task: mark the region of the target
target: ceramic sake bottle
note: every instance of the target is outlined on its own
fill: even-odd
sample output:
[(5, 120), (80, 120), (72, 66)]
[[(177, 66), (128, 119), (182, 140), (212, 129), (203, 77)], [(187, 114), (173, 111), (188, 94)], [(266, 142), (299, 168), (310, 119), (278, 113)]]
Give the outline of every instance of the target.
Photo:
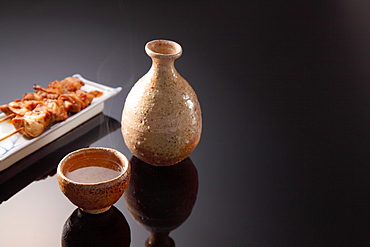
[(177, 42), (166, 40), (154, 40), (147, 43), (145, 47), (146, 54), (152, 59), (152, 65), (148, 72), (136, 82), (127, 96), (122, 114), (122, 133), (125, 143), (131, 152), (138, 158), (149, 164), (156, 166), (166, 166), (175, 164), (188, 157), (199, 143), (202, 129), (202, 118), (200, 105), (196, 93), (190, 85), (177, 71), (174, 64), (175, 60), (181, 56), (182, 52), (182, 48)]

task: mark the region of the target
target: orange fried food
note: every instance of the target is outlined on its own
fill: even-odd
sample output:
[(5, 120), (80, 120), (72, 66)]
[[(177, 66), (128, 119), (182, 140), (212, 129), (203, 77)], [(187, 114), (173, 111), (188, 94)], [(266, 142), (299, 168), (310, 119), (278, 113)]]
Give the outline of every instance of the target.
[(75, 91), (77, 92), (70, 92), (60, 95), (59, 99), (63, 101), (64, 102), (64, 106), (68, 112), (75, 113), (80, 111), (88, 106), (92, 101), (94, 97), (95, 96), (91, 94), (80, 90)]
[(51, 115), (44, 105), (39, 105), (32, 111), (27, 112), (22, 116), (17, 116), (13, 118), (11, 122), (16, 129), (20, 129), (23, 128), (22, 131), (25, 134), (31, 137), (35, 137), (40, 135), (41, 134), (42, 134), (45, 129), (49, 124), (51, 121)]
[(64, 106), (64, 102), (61, 100), (44, 99), (43, 105), (44, 104), (47, 110), (51, 115), (51, 122), (55, 122), (62, 121), (66, 120), (69, 116), (67, 111)]
[(102, 95), (104, 92), (96, 91), (92, 91), (90, 94), (79, 89), (85, 84), (80, 79), (73, 77), (67, 77), (60, 81), (57, 80), (49, 83), (49, 85), (45, 88), (38, 85), (33, 85), (35, 92), (33, 93), (26, 93), (21, 100), (16, 100), (5, 105), (0, 105), (0, 110), (8, 115), (0, 120), (2, 122), (12, 118), (11, 122), (17, 131), (7, 136), (10, 136), (17, 132), (21, 132), (25, 135), (32, 137), (39, 136), (50, 124), (66, 120), (71, 115), (80, 111), (90, 105), (93, 99)]
[(84, 82), (77, 78), (73, 77), (67, 77), (61, 81), (57, 80), (49, 83), (49, 85), (45, 88), (39, 85), (34, 85), (33, 87), (35, 91), (34, 93), (28, 93), (24, 94), (23, 99), (24, 100), (41, 100), (45, 98), (52, 99), (56, 99), (62, 94), (68, 92), (74, 92), (84, 86)]

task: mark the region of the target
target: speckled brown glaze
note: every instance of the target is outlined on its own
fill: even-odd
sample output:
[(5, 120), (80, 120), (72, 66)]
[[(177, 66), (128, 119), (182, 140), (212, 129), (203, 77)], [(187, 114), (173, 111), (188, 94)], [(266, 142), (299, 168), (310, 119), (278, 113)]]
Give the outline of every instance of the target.
[[(123, 194), (128, 185), (131, 173), (131, 169), (130, 164), (126, 156), (116, 150), (108, 148), (100, 148), (85, 148), (73, 152), (64, 157), (59, 164), (57, 170), (57, 178), (59, 186), (62, 192), (72, 203), (80, 208), (84, 211), (89, 213), (96, 214), (107, 211)], [(88, 157), (98, 157), (101, 159), (111, 160), (119, 165), (121, 169), (120, 175), (110, 180), (93, 183), (82, 183), (73, 181), (66, 176), (66, 171), (76, 162), (87, 158)]]
[(146, 52), (152, 59), (152, 65), (150, 69), (143, 77), (138, 80), (129, 93), (126, 99), (122, 115), (122, 132), (126, 145), (135, 156), (147, 163), (157, 166), (166, 166), (175, 164), (188, 157), (199, 143), (202, 129), (202, 125), (201, 108), (196, 93), (190, 85), (177, 71), (174, 65), (174, 61), (181, 56), (182, 52), (181, 46), (175, 42), (166, 40), (154, 40), (146, 44), (145, 48)]

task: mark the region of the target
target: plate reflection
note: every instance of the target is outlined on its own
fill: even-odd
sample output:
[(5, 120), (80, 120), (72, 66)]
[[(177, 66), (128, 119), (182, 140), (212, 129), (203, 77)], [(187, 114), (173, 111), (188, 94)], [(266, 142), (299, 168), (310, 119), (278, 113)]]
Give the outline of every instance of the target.
[(77, 246), (75, 247), (88, 246), (107, 246), (111, 247), (118, 246), (123, 247), (130, 246), (131, 240), (131, 235), (129, 225), (123, 214), (113, 205), (108, 211), (100, 214), (89, 214), (77, 208), (66, 221), (63, 228), (61, 243), (63, 247), (70, 247)]
[(147, 246), (175, 246), (174, 240), (169, 237), (170, 232), (180, 226), (190, 215), (196, 200), (198, 189), (198, 175), (197, 170), (191, 159), (187, 158), (180, 163), (170, 166), (165, 166), (159, 167), (150, 165), (133, 156), (130, 161), (132, 166), (130, 183), (125, 192), (124, 197), (129, 211), (133, 218), (144, 228), (151, 233), (145, 244)]

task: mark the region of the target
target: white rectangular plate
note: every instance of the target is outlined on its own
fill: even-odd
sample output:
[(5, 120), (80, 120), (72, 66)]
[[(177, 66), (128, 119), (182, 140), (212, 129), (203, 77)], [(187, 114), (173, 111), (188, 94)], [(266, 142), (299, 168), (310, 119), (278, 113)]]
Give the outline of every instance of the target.
[[(73, 115), (64, 121), (54, 124), (42, 134), (40, 136), (30, 139), (25, 137), (21, 134), (16, 134), (0, 142), (0, 171), (4, 170), (16, 162), (44, 146), (91, 118), (100, 113), (104, 108), (104, 101), (116, 95), (121, 91), (122, 87), (113, 88), (106, 86), (87, 80), (78, 74), (72, 75), (82, 80), (86, 84), (80, 89), (89, 92), (89, 91), (98, 90), (104, 93), (102, 96), (93, 99), (92, 103), (87, 107), (78, 113)], [(9, 134), (15, 130), (12, 124), (7, 121), (0, 123), (0, 138)], [(5, 114), (1, 113), (0, 118), (5, 117)], [(2, 103), (6, 104), (7, 102)]]

